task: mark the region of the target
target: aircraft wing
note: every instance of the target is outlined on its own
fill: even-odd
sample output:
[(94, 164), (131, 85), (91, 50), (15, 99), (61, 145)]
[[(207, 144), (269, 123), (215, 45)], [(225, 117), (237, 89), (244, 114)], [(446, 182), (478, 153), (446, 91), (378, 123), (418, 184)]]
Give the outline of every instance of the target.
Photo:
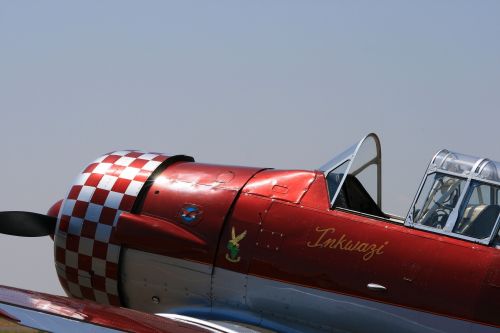
[(8, 287), (0, 286), (0, 331), (4, 331), (3, 327), (10, 331), (21, 332), (82, 332), (97, 332), (101, 333), (126, 332), (189, 333), (235, 333), (238, 332), (209, 322), (188, 317), (178, 317), (174, 316), (162, 317), (133, 310), (111, 306), (101, 305), (93, 302), (58, 296)]

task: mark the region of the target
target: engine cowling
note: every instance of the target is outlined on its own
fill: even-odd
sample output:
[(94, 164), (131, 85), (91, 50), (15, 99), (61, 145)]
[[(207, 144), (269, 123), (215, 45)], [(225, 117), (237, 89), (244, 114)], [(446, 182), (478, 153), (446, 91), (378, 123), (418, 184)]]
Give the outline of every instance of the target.
[[(163, 283), (169, 279), (169, 272), (155, 271), (154, 260), (178, 260), (199, 263), (205, 267), (214, 265), (220, 235), (225, 221), (238, 194), (244, 186), (261, 168), (223, 166), (195, 163), (193, 158), (182, 155), (172, 156), (134, 151), (120, 151), (104, 155), (86, 167), (74, 182), (60, 209), (54, 237), (56, 270), (60, 281), (67, 294), (74, 297), (92, 300), (105, 304), (128, 306), (132, 303), (151, 303), (151, 299), (142, 299), (145, 295), (134, 293), (135, 285), (144, 281), (134, 281), (134, 272), (141, 272), (141, 280), (145, 270), (151, 270), (150, 275)], [(210, 285), (210, 271), (198, 290), (203, 296), (202, 304), (209, 299)], [(180, 294), (171, 292), (167, 295), (171, 298), (170, 305), (183, 304), (186, 299), (177, 299)], [(156, 290), (159, 284), (149, 280), (149, 285)]]
[(56, 270), (61, 284), (67, 293), (74, 297), (92, 300), (105, 304), (120, 305), (118, 286), (118, 268), (121, 245), (117, 241), (114, 234), (116, 224), (122, 212), (132, 212), (139, 199), (147, 193), (148, 183), (156, 173), (178, 161), (194, 161), (190, 156), (169, 156), (156, 153), (147, 153), (136, 151), (117, 151), (102, 156), (87, 166), (74, 181), (68, 194), (61, 205), (54, 236)]

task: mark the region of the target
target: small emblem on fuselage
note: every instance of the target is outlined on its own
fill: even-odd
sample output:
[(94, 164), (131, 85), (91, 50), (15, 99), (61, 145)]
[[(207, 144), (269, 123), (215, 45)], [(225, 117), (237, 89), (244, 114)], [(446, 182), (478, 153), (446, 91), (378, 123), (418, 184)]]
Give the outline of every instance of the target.
[(199, 206), (192, 204), (185, 204), (181, 209), (179, 213), (179, 215), (182, 221), (187, 224), (192, 224), (196, 222), (200, 221), (203, 214), (203, 212)]
[(244, 239), (247, 233), (245, 229), (241, 234), (237, 235), (234, 227), (232, 227), (231, 234), (232, 238), (228, 241), (227, 246), (228, 252), (225, 257), (227, 260), (233, 263), (238, 263), (241, 259), (240, 255), (239, 257), (238, 255), (240, 250), (240, 246), (239, 242)]

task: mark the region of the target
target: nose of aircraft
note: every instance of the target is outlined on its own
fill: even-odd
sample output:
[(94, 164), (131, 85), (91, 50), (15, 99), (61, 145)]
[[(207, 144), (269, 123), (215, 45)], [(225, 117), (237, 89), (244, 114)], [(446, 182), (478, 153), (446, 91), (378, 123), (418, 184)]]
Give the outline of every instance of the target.
[(58, 215), (63, 202), (63, 198), (52, 205), (47, 212), (47, 215), (51, 217), (57, 218)]

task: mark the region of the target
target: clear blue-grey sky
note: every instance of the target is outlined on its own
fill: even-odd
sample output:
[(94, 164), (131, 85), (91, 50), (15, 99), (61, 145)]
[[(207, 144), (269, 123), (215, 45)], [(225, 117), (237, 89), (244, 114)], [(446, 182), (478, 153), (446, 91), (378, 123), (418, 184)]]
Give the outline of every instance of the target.
[[(368, 132), (379, 132), (383, 148), (384, 209), (404, 216), (427, 164), (435, 150), (446, 148), (500, 160), (500, 1), (279, 1), (0, 1), (0, 148), (3, 158), (0, 175), (0, 210), (25, 210), (43, 212), (66, 193), (71, 180), (85, 164), (104, 152), (125, 148), (188, 154), (203, 162), (266, 166), (281, 168), (316, 168)], [(48, 238), (28, 239), (0, 236), (0, 284), (9, 285), (62, 294), (53, 266), (52, 243)]]

